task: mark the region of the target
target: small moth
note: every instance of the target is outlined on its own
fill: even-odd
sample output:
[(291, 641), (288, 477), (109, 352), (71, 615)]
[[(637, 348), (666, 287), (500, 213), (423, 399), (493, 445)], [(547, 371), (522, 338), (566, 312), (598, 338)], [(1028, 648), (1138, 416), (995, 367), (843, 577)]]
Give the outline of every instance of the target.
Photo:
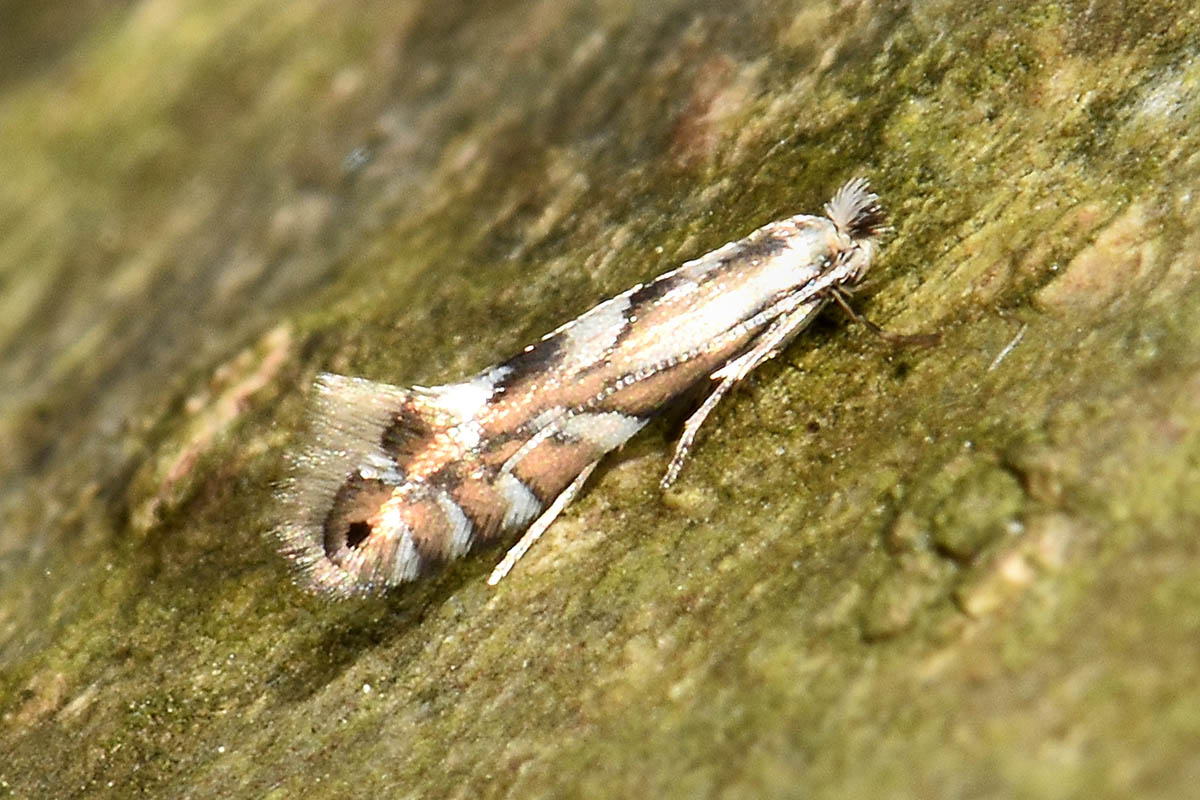
[(287, 556), (298, 564), (312, 589), (342, 596), (377, 592), (420, 576), (432, 567), (463, 555), (476, 543), (524, 530), (524, 534), (493, 572), (488, 583), (497, 583), (578, 493), (603, 456), (621, 446), (665, 406), (697, 384), (715, 382), (715, 387), (687, 422), (661, 482), (665, 489), (676, 479), (702, 423), (722, 397), (750, 372), (785, 348), (831, 299), (839, 301), (864, 278), (876, 254), (886, 218), (864, 178), (844, 184), (824, 207), (826, 216), (797, 215), (767, 224), (752, 233), (603, 302), (508, 360), (459, 382), (431, 387), (403, 387), (327, 373), (316, 378), (313, 426), (306, 446), (291, 458), (292, 474), (281, 494), (284, 521), (277, 531)]

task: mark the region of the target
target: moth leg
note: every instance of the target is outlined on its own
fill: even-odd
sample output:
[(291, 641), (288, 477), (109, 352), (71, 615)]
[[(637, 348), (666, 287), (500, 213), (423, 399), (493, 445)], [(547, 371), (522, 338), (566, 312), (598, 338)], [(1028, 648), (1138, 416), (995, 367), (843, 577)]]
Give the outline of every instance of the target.
[[(846, 300), (853, 292), (845, 287), (840, 287), (832, 290), (832, 297), (840, 307), (851, 319), (860, 324), (883, 340), (893, 344), (904, 346), (934, 346), (940, 343), (940, 334), (936, 333), (926, 334), (901, 334), (887, 331), (853, 308)], [(860, 289), (861, 285), (854, 288)]]
[(516, 544), (511, 547), (502, 560), (493, 570), (487, 581), (488, 585), (495, 585), (506, 576), (520, 559), (543, 534), (578, 493), (599, 462), (599, 458), (585, 467), (567, 487), (555, 499), (550, 505), (529, 527)]
[(714, 372), (710, 377), (721, 381), (696, 412), (691, 415), (686, 422), (672, 458), (660, 483), (662, 489), (668, 489), (675, 481), (685, 461), (699, 429), (706, 418), (724, 395), (756, 368), (779, 353), (815, 316), (824, 302), (814, 305), (805, 305), (780, 318), (760, 336), (751, 349)]

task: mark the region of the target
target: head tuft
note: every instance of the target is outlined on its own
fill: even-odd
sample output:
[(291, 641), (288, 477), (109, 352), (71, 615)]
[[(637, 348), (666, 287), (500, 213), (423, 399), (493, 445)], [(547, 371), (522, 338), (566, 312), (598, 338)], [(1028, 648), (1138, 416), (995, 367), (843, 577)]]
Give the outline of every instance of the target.
[(887, 229), (886, 215), (879, 201), (878, 196), (871, 191), (867, 179), (859, 177), (851, 180), (838, 189), (824, 207), (826, 214), (840, 232), (854, 239), (877, 238)]

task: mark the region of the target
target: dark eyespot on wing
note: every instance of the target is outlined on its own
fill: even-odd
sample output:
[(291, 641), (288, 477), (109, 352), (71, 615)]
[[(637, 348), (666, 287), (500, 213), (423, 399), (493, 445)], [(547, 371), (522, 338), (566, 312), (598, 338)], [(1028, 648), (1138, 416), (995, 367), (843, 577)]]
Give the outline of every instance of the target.
[(323, 526), (323, 538), (325, 554), (333, 561), (340, 563), (348, 553), (369, 543), (379, 521), (378, 515), (380, 508), (393, 494), (395, 487), (376, 478), (365, 478), (356, 473), (349, 476), (335, 494)]
[(354, 549), (361, 545), (371, 534), (373, 530), (370, 524), (364, 521), (358, 521), (356, 522), (351, 522), (347, 527), (345, 539), (347, 547)]

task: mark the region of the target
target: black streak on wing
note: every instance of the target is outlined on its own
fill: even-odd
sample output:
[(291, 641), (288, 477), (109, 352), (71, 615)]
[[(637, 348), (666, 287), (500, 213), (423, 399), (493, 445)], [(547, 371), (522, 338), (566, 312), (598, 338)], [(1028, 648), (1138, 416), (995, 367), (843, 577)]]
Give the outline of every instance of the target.
[(635, 312), (640, 308), (645, 308), (652, 305), (670, 292), (684, 285), (695, 283), (687, 276), (676, 273), (672, 273), (647, 283), (630, 294), (630, 310)]
[(563, 353), (563, 343), (559, 337), (550, 337), (541, 340), (527, 348), (520, 353), (499, 365), (498, 369), (508, 370), (496, 384), (496, 390), (498, 394), (527, 380), (532, 376), (545, 373), (549, 367), (559, 364)]
[(789, 246), (789, 238), (786, 234), (769, 232), (756, 232), (740, 243), (738, 249), (722, 259), (722, 266), (726, 265), (736, 258), (739, 261), (766, 260), (777, 256)]
[(397, 408), (390, 421), (384, 429), (379, 440), (381, 448), (395, 460), (398, 468), (402, 472), (405, 464), (420, 452), (438, 429), (430, 423), (428, 409), (423, 410), (414, 403), (405, 403)]

